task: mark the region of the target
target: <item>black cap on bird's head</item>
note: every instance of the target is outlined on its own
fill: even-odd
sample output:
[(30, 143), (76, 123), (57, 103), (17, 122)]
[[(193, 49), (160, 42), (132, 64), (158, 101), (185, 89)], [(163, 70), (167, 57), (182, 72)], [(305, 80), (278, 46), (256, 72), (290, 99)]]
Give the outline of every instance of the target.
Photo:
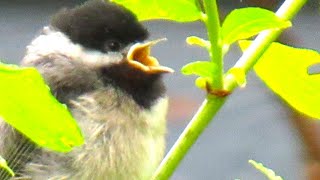
[(84, 4), (73, 9), (63, 10), (52, 17), (51, 25), (66, 34), (74, 43), (78, 43), (87, 48), (97, 50), (104, 52), (113, 51), (118, 51), (129, 43), (143, 41), (147, 39), (148, 35), (147, 31), (138, 21), (134, 14), (128, 10), (113, 3), (100, 1), (89, 1)]

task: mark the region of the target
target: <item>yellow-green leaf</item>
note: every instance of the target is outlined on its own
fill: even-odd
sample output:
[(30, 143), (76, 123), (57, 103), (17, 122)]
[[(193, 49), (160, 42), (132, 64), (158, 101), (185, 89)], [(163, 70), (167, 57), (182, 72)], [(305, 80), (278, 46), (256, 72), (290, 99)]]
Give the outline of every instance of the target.
[(213, 88), (216, 83), (217, 79), (215, 75), (216, 74), (218, 70), (216, 66), (217, 65), (212, 62), (208, 61), (194, 61), (196, 62), (192, 62), (182, 67), (181, 72), (185, 75), (196, 75), (201, 76), (197, 78), (195, 82), (196, 86), (200, 88), (201, 89), (206, 89), (208, 84), (208, 86)]
[(286, 28), (291, 26), (291, 23), (289, 21), (285, 21), (276, 16), (274, 12), (262, 8), (248, 7), (250, 8), (245, 8), (233, 10), (226, 18), (222, 26), (221, 32), (223, 44), (227, 45), (227, 46), (239, 40), (246, 39), (255, 35), (259, 33), (264, 30), (277, 28), (280, 29)]
[[(308, 68), (312, 65), (320, 63), (320, 57), (319, 53), (313, 50), (295, 48), (283, 45), (279, 43), (272, 43), (271, 45), (254, 67), (254, 69), (257, 74), (274, 92), (280, 96), (292, 106), (299, 111), (311, 117), (320, 119), (320, 74), (314, 75), (308, 75)], [(243, 41), (239, 44), (244, 51), (251, 43), (248, 41)]]
[(159, 19), (171, 20), (181, 22), (189, 22), (199, 20), (201, 17), (201, 12), (198, 8), (195, 0), (173, 0), (169, 1), (153, 0), (110, 0), (116, 3), (122, 5), (130, 10), (135, 13), (140, 21), (146, 20)]
[(241, 88), (245, 87), (247, 82), (246, 79), (246, 75), (243, 69), (239, 68), (231, 68), (228, 72), (228, 74), (232, 74), (234, 77), (237, 83)]
[(192, 62), (182, 67), (181, 72), (186, 75), (190, 75), (192, 74), (197, 75), (203, 77), (210, 77), (214, 76), (214, 75), (217, 70), (217, 68), (215, 64), (211, 62), (207, 61), (194, 61), (196, 62)]
[(13, 171), (8, 165), (5, 159), (2, 158), (0, 154), (0, 168), (2, 168), (6, 170), (12, 177), (16, 175), (15, 174)]
[(210, 42), (199, 37), (195, 36), (190, 36), (186, 38), (186, 42), (190, 45), (195, 45), (206, 48), (207, 49), (209, 49), (211, 45), (210, 46)]
[(207, 90), (208, 87), (207, 86), (211, 84), (212, 84), (212, 82), (210, 78), (202, 77), (198, 77), (195, 81), (195, 85), (199, 88), (203, 90)]
[(252, 165), (258, 170), (262, 173), (270, 180), (283, 180), (283, 178), (279, 176), (277, 176), (273, 170), (266, 167), (261, 163), (259, 163), (253, 160), (249, 160), (248, 162)]
[(39, 145), (54, 150), (64, 152), (70, 151), (72, 147), (81, 145), (84, 141), (79, 128), (76, 122), (71, 115), (66, 106), (59, 103), (50, 92), (49, 88), (45, 83), (43, 79), (37, 70), (33, 68), (20, 68), (16, 66), (0, 64), (0, 118), (4, 120), (9, 124), (14, 127)]

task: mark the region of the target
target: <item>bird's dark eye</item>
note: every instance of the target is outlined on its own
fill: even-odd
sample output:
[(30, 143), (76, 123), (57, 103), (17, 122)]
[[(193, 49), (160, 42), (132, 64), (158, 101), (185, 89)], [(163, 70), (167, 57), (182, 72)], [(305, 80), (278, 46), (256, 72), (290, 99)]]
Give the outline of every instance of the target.
[(105, 47), (105, 51), (119, 51), (121, 48), (121, 43), (119, 41), (115, 40), (110, 40), (106, 42)]

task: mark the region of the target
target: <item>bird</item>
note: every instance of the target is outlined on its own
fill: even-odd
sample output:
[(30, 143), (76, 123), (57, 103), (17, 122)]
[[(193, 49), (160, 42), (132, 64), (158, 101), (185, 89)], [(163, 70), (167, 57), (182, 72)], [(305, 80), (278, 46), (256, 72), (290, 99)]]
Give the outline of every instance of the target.
[(139, 180), (150, 179), (163, 157), (165, 148), (166, 122), (166, 117), (168, 106), (168, 98), (162, 76), (167, 73), (172, 73), (173, 69), (160, 65), (156, 58), (150, 55), (150, 48), (161, 40), (148, 41), (149, 32), (131, 11), (120, 5), (111, 2), (92, 0), (72, 8), (61, 10), (52, 16), (49, 25), (45, 26), (27, 47), (25, 55), (21, 62), (21, 66), (28, 67), (35, 67), (40, 73), (49, 87), (53, 95), (62, 103), (66, 105), (79, 126), (84, 137), (85, 143), (67, 153), (60, 153), (38, 146), (26, 136), (4, 122), (0, 120), (0, 155), (6, 159), (9, 165), (15, 171), (16, 177), (11, 177), (5, 170), (0, 170), (0, 179), (39, 180), (56, 180), (60, 179), (77, 180)]

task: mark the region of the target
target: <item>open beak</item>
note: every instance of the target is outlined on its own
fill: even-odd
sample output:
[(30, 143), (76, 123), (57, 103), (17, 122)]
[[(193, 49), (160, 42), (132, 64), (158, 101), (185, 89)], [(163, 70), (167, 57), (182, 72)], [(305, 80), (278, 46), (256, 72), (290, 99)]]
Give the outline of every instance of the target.
[(137, 43), (130, 47), (129, 52), (128, 50), (127, 58), (128, 64), (134, 68), (135, 68), (144, 72), (152, 74), (167, 73), (171, 73), (175, 71), (169, 67), (161, 66), (155, 57), (150, 56), (151, 47), (161, 41), (165, 40), (167, 39), (159, 39), (157, 40), (151, 41), (144, 43)]

